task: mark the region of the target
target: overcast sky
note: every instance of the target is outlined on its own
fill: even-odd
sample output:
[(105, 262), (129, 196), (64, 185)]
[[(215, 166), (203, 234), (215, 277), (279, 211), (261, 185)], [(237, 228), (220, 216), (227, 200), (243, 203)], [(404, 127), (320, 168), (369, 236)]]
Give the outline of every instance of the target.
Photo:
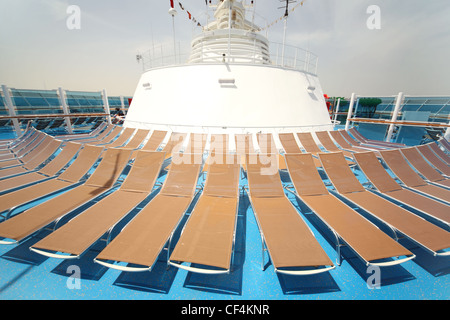
[[(29, 89), (55, 89), (59, 86), (69, 90), (98, 91), (105, 88), (109, 95), (132, 95), (143, 68), (136, 60), (136, 54), (151, 48), (153, 44), (173, 41), (172, 34), (172, 19), (168, 13), (170, 0), (0, 0), (0, 83), (11, 87)], [(450, 95), (450, 64), (448, 60), (450, 53), (450, 0), (307, 0), (290, 15), (288, 22), (287, 43), (309, 50), (319, 56), (318, 72), (324, 92), (331, 96), (349, 96), (352, 92), (368, 96), (395, 95), (401, 91), (408, 95)], [(186, 12), (177, 7), (178, 13), (175, 19), (175, 33), (177, 40), (190, 41), (193, 33), (199, 31), (188, 18)], [(283, 14), (279, 0), (255, 0), (257, 13), (271, 23)], [(204, 0), (182, 0), (182, 6), (204, 25), (206, 20)], [(71, 4), (80, 7), (80, 29), (69, 30), (66, 22), (74, 16), (66, 11)], [(278, 22), (268, 30), (269, 41), (282, 42), (283, 24)], [(376, 5), (380, 10), (379, 18), (367, 10), (370, 5)], [(368, 29), (368, 25), (379, 22), (380, 29)]]

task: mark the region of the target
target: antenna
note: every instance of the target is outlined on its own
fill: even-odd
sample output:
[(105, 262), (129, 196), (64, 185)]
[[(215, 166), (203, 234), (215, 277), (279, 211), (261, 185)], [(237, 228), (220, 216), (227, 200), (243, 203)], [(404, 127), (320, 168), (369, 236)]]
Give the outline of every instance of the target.
[(173, 38), (174, 51), (175, 63), (177, 58), (176, 51), (176, 45), (175, 28), (175, 17), (177, 13), (176, 9), (174, 7), (173, 0), (170, 1), (171, 5), (171, 8), (170, 8), (168, 13), (172, 16), (172, 20)]
[(298, 1), (294, 0), (279, 0), (280, 2), (284, 2), (286, 3), (284, 7), (280, 7), (277, 9), (284, 8), (285, 8), (284, 21), (283, 41), (282, 50), (282, 58), (281, 56), (282, 61), (281, 62), (282, 66), (284, 66), (284, 56), (285, 46), (286, 36), (287, 24), (287, 20), (289, 13), (289, 4), (292, 4)]
[(277, 8), (279, 9), (283, 9), (284, 7), (285, 11), (284, 17), (288, 17), (289, 13), (289, 4), (292, 4), (297, 2), (297, 0), (278, 0), (281, 2), (285, 2), (285, 5), (281, 7)]

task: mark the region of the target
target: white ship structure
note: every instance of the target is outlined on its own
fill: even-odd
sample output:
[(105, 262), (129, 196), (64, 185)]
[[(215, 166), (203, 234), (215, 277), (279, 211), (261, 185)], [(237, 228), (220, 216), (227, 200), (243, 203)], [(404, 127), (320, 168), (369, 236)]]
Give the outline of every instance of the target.
[[(148, 128), (180, 132), (217, 133), (294, 132), (328, 130), (333, 128), (317, 73), (317, 57), (311, 53), (301, 49), (281, 44), (271, 49), (268, 39), (258, 31), (262, 29), (246, 18), (246, 9), (250, 8), (241, 1), (233, 0), (223, 0), (214, 5), (214, 20), (202, 27), (202, 32), (192, 39), (190, 54), (185, 61), (178, 61), (163, 54), (158, 57), (152, 52), (136, 88), (131, 105), (124, 123), (125, 127)], [(276, 49), (276, 54), (270, 52)]]

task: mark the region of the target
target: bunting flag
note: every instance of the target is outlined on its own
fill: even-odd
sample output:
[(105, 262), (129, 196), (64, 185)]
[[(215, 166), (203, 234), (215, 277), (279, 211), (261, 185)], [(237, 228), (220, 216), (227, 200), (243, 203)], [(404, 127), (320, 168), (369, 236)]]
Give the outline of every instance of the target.
[[(179, 1), (177, 1), (179, 6), (181, 10), (186, 11), (189, 19), (193, 21), (196, 25), (201, 27), (202, 25), (198, 22), (196, 18), (192, 16), (192, 14), (187, 10), (184, 7)], [(286, 12), (285, 14), (274, 21), (270, 24), (263, 28), (260, 28), (256, 31), (262, 31), (271, 27), (280, 21), (282, 21), (287, 16)], [(295, 6), (288, 11), (289, 12), (293, 12), (298, 7), (303, 5), (306, 0), (303, 0)], [(170, 0), (171, 9), (172, 8), (174, 8), (174, 0)], [(209, 0), (205, 0), (205, 4), (208, 5), (208, 1)], [(209, 1), (210, 4), (212, 2), (210, 1)], [(253, 1), (251, 1), (252, 3), (253, 5)]]
[(303, 5), (306, 0), (305, 0), (303, 1), (302, 1), (292, 8), (289, 11), (285, 12), (285, 14), (266, 26), (267, 27), (261, 28), (260, 28), (256, 31), (262, 31), (267, 29), (271, 27), (281, 21), (285, 18), (287, 17), (289, 12), (292, 12), (300, 6), (304, 6)]
[[(177, 1), (179, 6), (181, 10), (186, 11), (188, 16), (189, 20), (192, 20), (197, 26), (201, 26), (201, 25), (192, 15), (189, 11), (185, 9), (183, 5), (178, 1)], [(173, 0), (170, 0), (171, 6), (173, 9)], [(206, 5), (207, 4), (207, 0), (205, 0)]]

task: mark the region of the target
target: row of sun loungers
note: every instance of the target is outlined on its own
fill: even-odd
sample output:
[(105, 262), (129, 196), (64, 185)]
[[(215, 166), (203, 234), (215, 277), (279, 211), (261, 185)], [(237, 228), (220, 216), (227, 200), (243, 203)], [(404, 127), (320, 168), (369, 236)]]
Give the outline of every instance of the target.
[[(23, 153), (18, 153), (15, 158), (0, 161), (0, 178), (8, 177), (37, 170), (40, 164), (59, 148), (61, 141), (56, 141), (49, 136), (35, 130), (25, 139), (30, 143), (20, 150), (28, 150)], [(403, 148), (401, 151), (416, 170), (428, 180), (435, 184), (447, 185), (448, 181), (446, 173), (448, 172), (448, 164), (443, 157), (447, 155), (434, 143), (413, 148)], [(75, 140), (83, 143), (93, 145), (99, 145), (112, 148), (117, 147), (125, 147), (137, 150), (150, 130), (138, 130), (130, 140), (135, 130), (126, 127), (115, 141), (111, 143), (110, 138), (103, 140), (115, 131), (114, 136), (122, 128), (111, 126), (104, 129), (104, 138), (94, 138), (97, 142), (93, 143), (93, 139), (83, 140)], [(338, 148), (333, 142), (327, 132), (317, 132), (317, 137), (325, 148), (321, 150), (310, 133), (297, 133), (298, 138), (305, 151), (314, 155), (314, 160), (317, 167), (322, 166), (316, 155), (320, 152), (327, 151), (336, 152), (341, 151), (346, 155), (348, 164), (354, 164), (352, 154)], [(277, 153), (279, 169), (286, 170), (285, 163), (278, 153), (272, 135), (268, 134), (263, 135), (257, 134), (261, 154)], [(302, 152), (295, 140), (294, 134), (280, 134), (279, 137), (285, 153), (295, 153)], [(250, 135), (235, 135), (236, 153), (242, 155), (239, 145), (243, 143), (248, 153), (256, 152)], [(185, 151), (192, 153), (194, 145), (202, 154), (205, 149), (206, 135), (191, 134), (191, 140)], [(156, 140), (150, 138), (147, 143), (152, 151), (162, 142), (166, 135), (166, 131), (155, 131), (153, 135)], [(11, 187), (19, 186), (28, 182), (23, 176), (12, 183)], [(212, 134), (210, 148), (212, 154), (217, 151), (214, 142), (216, 137)], [(223, 145), (222, 149), (229, 151), (228, 143)], [(166, 148), (173, 148), (171, 139)], [(221, 143), (224, 136), (218, 136)], [(376, 150), (379, 157), (382, 150)], [(0, 186), (0, 191), (8, 188)], [(199, 144), (194, 140), (200, 137)], [(368, 150), (357, 150), (362, 153)], [(184, 139), (186, 135), (178, 135)], [(334, 132), (335, 137), (340, 132)], [(148, 150), (145, 145), (142, 150)], [(49, 174), (42, 172), (44, 176)], [(10, 150), (5, 151), (12, 154)], [(37, 144), (41, 147), (36, 148)]]
[[(290, 191), (316, 214), (336, 238), (337, 265), (341, 264), (340, 246), (346, 245), (367, 265), (388, 266), (412, 260), (416, 255), (395, 241), (400, 233), (434, 255), (449, 255), (450, 233), (443, 227), (429, 221), (387, 199), (394, 199), (449, 227), (448, 190), (443, 186), (448, 180), (444, 173), (431, 167), (441, 178), (432, 182), (413, 164), (423, 162), (431, 166), (420, 149), (396, 146), (392, 149), (356, 147), (342, 150), (333, 142), (340, 139), (337, 133), (317, 132), (316, 136), (321, 143), (313, 153), (305, 149), (314, 146), (312, 134), (288, 134), (278, 135), (285, 155), (280, 153), (271, 134), (257, 134), (258, 153), (251, 135), (235, 135), (235, 152), (231, 151), (228, 135), (211, 135), (207, 161), (203, 159), (208, 141), (207, 134), (191, 134), (188, 141), (186, 134), (172, 133), (166, 142), (167, 132), (155, 130), (147, 140), (150, 130), (137, 130), (104, 125), (103, 130), (80, 139), (66, 136), (57, 139), (45, 137), (21, 156), (19, 166), (27, 172), (0, 181), (8, 191), (0, 195), (0, 212), (9, 211), (0, 227), (1, 244), (17, 244), (47, 227), (54, 231), (29, 248), (35, 252), (50, 257), (66, 259), (78, 258), (102, 237), (106, 237), (106, 246), (93, 260), (99, 264), (124, 271), (150, 271), (161, 252), (167, 250), (167, 264), (190, 271), (211, 274), (228, 273), (232, 268), (239, 199), (239, 175), (242, 167), (248, 178), (247, 191), (260, 232), (262, 243), (262, 266), (266, 250), (276, 272), (295, 275), (306, 275), (331, 271), (335, 266), (285, 193), (285, 189)], [(392, 235), (386, 234), (359, 213), (338, 198), (343, 198), (361, 208), (392, 231)], [(172, 244), (173, 237), (198, 192), (200, 196), (186, 223), (176, 244)], [(358, 180), (348, 164), (358, 167), (374, 187), (369, 191)], [(138, 207), (138, 213), (112, 238), (114, 228)], [(284, 188), (278, 170), (286, 170), (292, 182), (291, 188)], [(42, 133), (32, 130), (21, 138), (31, 145)], [(168, 158), (172, 158), (163, 184), (160, 188), (157, 182)], [(42, 202), (13, 215), (14, 208), (45, 198)], [(6, 146), (4, 154), (18, 156), (17, 143)], [(40, 153), (45, 154), (42, 166), (27, 166)], [(415, 181), (405, 180), (404, 164), (415, 173)], [(334, 188), (327, 188), (319, 174), (319, 170), (326, 174)], [(207, 173), (204, 187), (199, 189), (199, 177), (202, 171)], [(142, 207), (138, 206), (157, 189), (159, 193)], [(397, 183), (384, 168), (383, 163), (403, 184)], [(53, 158), (52, 145), (61, 150)], [(409, 190), (417, 187), (421, 194)], [(23, 158), (31, 153), (30, 159)]]
[[(244, 143), (241, 139), (245, 136), (250, 143), (248, 151), (252, 153), (257, 151), (264, 154), (292, 153), (305, 152), (312, 153), (316, 157), (315, 164), (320, 167), (320, 163), (317, 159), (317, 153), (322, 152), (343, 152), (346, 157), (349, 164), (353, 163), (352, 154), (356, 152), (363, 152), (371, 150), (377, 152), (387, 149), (374, 148), (367, 148), (353, 138), (344, 130), (325, 132), (327, 131), (315, 132), (315, 139), (312, 133), (287, 133), (277, 135), (282, 146), (277, 146), (274, 139), (274, 135), (270, 134), (256, 134), (258, 149), (253, 145), (253, 139), (252, 135), (235, 135), (236, 141), (234, 148), (238, 154), (239, 152), (237, 144)], [(77, 141), (81, 143), (95, 145), (101, 145), (111, 147), (130, 147), (136, 149), (142, 141), (139, 141), (142, 133), (145, 135), (146, 130), (139, 130), (135, 133), (134, 129), (128, 128), (122, 129), (121, 127), (113, 125), (102, 125), (103, 131), (97, 131), (97, 135), (92, 135), (88, 134), (83, 137), (71, 136), (57, 136), (58, 140), (64, 141)], [(418, 146), (422, 154), (424, 154), (431, 163), (446, 175), (448, 174), (448, 162), (443, 163), (443, 156), (449, 158), (434, 142), (426, 146)], [(18, 159), (15, 158), (7, 159), (15, 162), (2, 161), (1, 156), (14, 157), (10, 150), (4, 150), (0, 149), (0, 168), (4, 168), (5, 166), (18, 165)], [(31, 134), (29, 138), (37, 138), (19, 151), (23, 153), (17, 156), (21, 157), (26, 154), (40, 142), (42, 138)], [(198, 150), (205, 150), (207, 139), (207, 134), (190, 134), (196, 139), (202, 139), (195, 145), (202, 147)], [(212, 135), (209, 150), (215, 152), (214, 142), (215, 135)], [(398, 148), (398, 144), (391, 144), (390, 149), (394, 148)], [(189, 145), (184, 151), (191, 153)], [(278, 161), (279, 165), (284, 166), (284, 161)], [(226, 147), (230, 149), (229, 142), (227, 142)], [(352, 128), (350, 132), (358, 132)], [(4, 156), (2, 152), (8, 152)], [(130, 146), (126, 145), (130, 142)], [(129, 139), (133, 136), (132, 140)]]
[[(434, 255), (449, 255), (448, 251), (442, 252), (443, 249), (448, 248), (448, 244), (450, 233), (442, 228), (438, 227), (405, 209), (392, 203), (384, 198), (365, 189), (346, 165), (341, 154), (336, 153), (332, 154), (320, 154), (326, 173), (330, 179), (336, 191), (342, 196), (366, 211), (392, 229), (396, 238), (398, 233), (406, 236), (410, 239), (429, 251)], [(446, 211), (448, 215), (448, 206)]]

